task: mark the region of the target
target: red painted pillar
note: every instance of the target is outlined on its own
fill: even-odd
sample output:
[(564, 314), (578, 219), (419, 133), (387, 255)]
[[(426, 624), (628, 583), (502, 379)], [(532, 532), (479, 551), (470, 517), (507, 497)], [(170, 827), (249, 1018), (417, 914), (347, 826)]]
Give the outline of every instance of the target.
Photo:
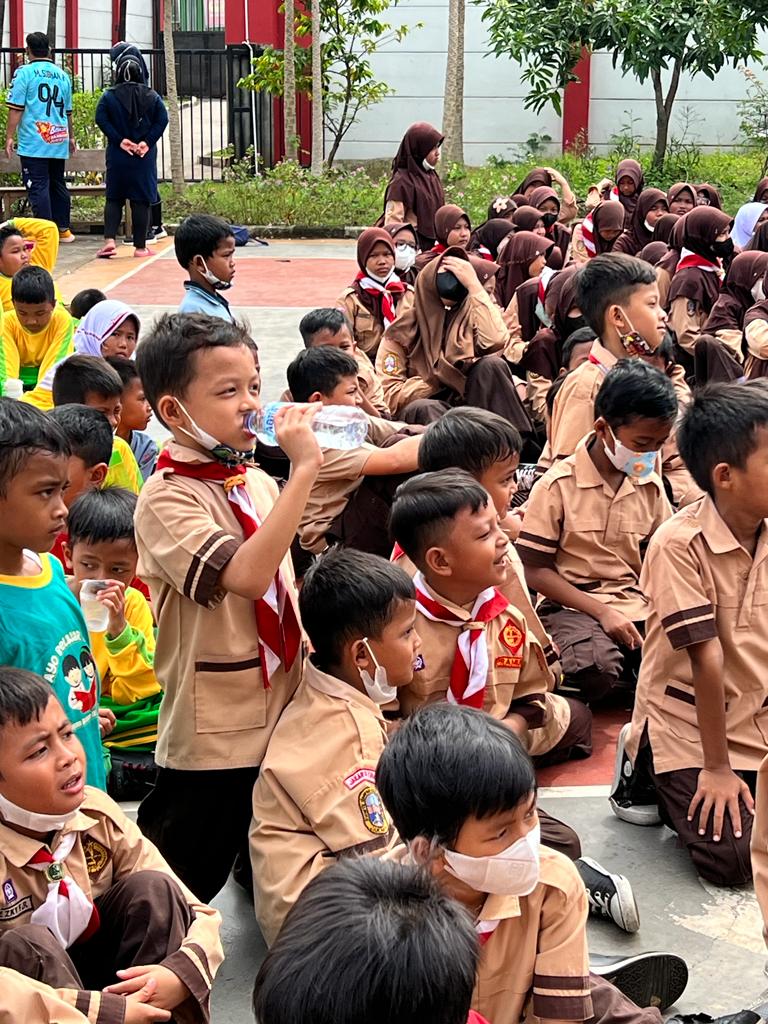
[(562, 127), (562, 145), (564, 151), (572, 148), (576, 141), (588, 143), (589, 133), (591, 54), (584, 48), (581, 58), (573, 71), (579, 81), (571, 83), (564, 89)]
[(120, 39), (119, 33), (120, 13), (120, 0), (112, 0), (111, 5), (111, 27), (112, 45), (116, 44)]
[(25, 47), (24, 30), (24, 5), (23, 0), (9, 0), (8, 6), (9, 14), (10, 44), (11, 48)]
[(79, 45), (79, 7), (78, 0), (65, 0), (65, 46), (69, 49), (76, 49)]

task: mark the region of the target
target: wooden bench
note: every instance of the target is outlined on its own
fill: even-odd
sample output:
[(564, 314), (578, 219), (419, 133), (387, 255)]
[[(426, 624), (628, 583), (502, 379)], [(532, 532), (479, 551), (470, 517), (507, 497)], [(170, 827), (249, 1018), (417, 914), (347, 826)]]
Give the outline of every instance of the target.
[[(67, 161), (65, 174), (86, 173), (98, 174), (102, 176), (102, 183), (88, 184), (68, 184), (68, 190), (72, 196), (93, 196), (104, 195), (106, 191), (105, 177), (105, 149), (79, 149)], [(12, 203), (26, 196), (26, 190), (22, 184), (15, 186), (0, 185), (0, 199), (4, 219), (10, 219), (12, 215)], [(15, 154), (9, 159), (3, 151), (0, 155), (0, 174), (16, 174), (21, 176), (20, 158)]]

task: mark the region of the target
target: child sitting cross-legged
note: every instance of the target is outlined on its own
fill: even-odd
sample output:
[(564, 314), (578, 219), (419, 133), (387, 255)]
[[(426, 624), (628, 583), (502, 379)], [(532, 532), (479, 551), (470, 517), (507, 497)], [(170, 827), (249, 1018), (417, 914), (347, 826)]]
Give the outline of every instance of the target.
[(56, 986), (59, 995), (93, 1020), (136, 1022), (168, 1019), (170, 1010), (178, 1021), (208, 1022), (211, 983), (224, 954), (219, 941), (220, 915), (187, 891), (155, 848), (109, 797), (84, 783), (84, 751), (48, 682), (28, 671), (0, 667), (0, 866), (6, 910), (0, 923), (0, 964), (40, 982)]
[[(76, 593), (84, 580), (99, 580), (105, 585), (96, 595), (110, 612), (106, 632), (90, 632), (91, 650), (102, 681), (101, 708), (109, 710), (116, 720), (114, 728), (105, 741), (112, 761), (109, 790), (116, 798), (133, 799), (144, 796), (154, 776), (153, 754), (156, 740), (161, 691), (154, 672), (155, 637), (152, 612), (144, 595), (132, 586), (138, 559), (133, 522), (137, 500), (135, 495), (125, 489), (112, 487), (86, 491), (71, 506), (68, 518), (68, 539), (64, 552), (72, 566)], [(127, 793), (131, 780), (135, 776), (136, 792)]]
[(340, 856), (387, 852), (398, 839), (381, 808), (374, 780), (376, 764), (386, 741), (387, 731), (382, 709), (411, 678), (420, 643), (414, 624), (416, 616), (413, 583), (403, 570), (378, 557), (349, 549), (334, 548), (319, 558), (306, 574), (299, 602), (300, 615), (314, 652), (306, 665), (302, 683), (274, 729), (253, 792), (253, 819), (250, 836), (256, 915), (267, 943), (273, 942), (289, 910), (307, 883)]

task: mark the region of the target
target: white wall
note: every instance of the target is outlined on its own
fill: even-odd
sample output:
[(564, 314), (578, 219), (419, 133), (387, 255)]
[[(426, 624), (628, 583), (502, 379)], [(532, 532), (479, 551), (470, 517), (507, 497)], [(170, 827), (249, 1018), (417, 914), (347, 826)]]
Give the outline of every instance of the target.
[[(394, 89), (396, 94), (368, 110), (350, 130), (338, 153), (341, 160), (391, 158), (408, 125), (423, 119), (440, 127), (446, 61), (448, 0), (404, 0), (383, 17), (393, 25), (424, 23), (424, 28), (414, 29), (402, 43), (389, 43), (370, 58), (375, 75)], [(520, 79), (520, 67), (513, 61), (486, 56), (489, 46), (479, 7), (466, 3), (464, 137), (466, 162), (479, 165), (493, 155), (514, 158), (532, 133), (551, 136), (553, 153), (561, 149), (562, 121), (549, 107), (537, 115), (523, 106), (527, 91)], [(655, 109), (651, 82), (642, 84), (612, 68), (610, 55), (600, 53), (593, 55), (589, 135), (591, 144), (599, 151), (611, 149), (611, 138), (634, 119), (633, 132), (649, 145), (655, 137)], [(744, 75), (731, 67), (722, 71), (713, 82), (702, 75), (682, 79), (673, 117), (672, 136), (683, 133), (685, 106), (693, 113), (686, 138), (706, 150), (737, 145), (739, 129), (737, 102), (746, 95)], [(768, 53), (768, 34), (763, 33), (757, 43)]]
[[(86, 49), (109, 49), (112, 44), (112, 0), (79, 0), (79, 47)], [(126, 39), (144, 48), (152, 47), (152, 0), (130, 0), (126, 22)], [(47, 30), (48, 0), (24, 0), (24, 33)], [(56, 45), (62, 48), (65, 44), (65, 0), (58, 0), (57, 11), (57, 34)], [(6, 12), (6, 23), (4, 45), (8, 45), (8, 15)]]

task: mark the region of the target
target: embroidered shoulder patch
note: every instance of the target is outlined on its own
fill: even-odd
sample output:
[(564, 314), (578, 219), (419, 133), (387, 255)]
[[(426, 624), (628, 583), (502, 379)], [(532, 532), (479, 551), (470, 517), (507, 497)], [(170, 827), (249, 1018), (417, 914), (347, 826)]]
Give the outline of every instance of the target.
[(83, 839), (83, 850), (86, 861), (87, 872), (89, 876), (99, 876), (106, 866), (110, 858), (109, 852), (105, 846), (89, 835)]
[(388, 353), (383, 360), (383, 368), (384, 372), (391, 375), (394, 374), (399, 373), (400, 369), (400, 364), (397, 356), (393, 353)]
[(413, 665), (413, 672), (419, 672), (425, 670), (425, 661), (423, 655), (419, 654), (416, 658)]
[(519, 652), (525, 640), (525, 633), (510, 617), (500, 632), (500, 639), (502, 643), (513, 655)]
[(375, 784), (375, 770), (371, 768), (359, 768), (349, 775), (343, 780), (346, 788), (350, 790), (354, 789), (359, 785), (364, 782)]
[(375, 835), (386, 835), (389, 831), (389, 826), (380, 796), (374, 786), (368, 785), (359, 793), (358, 802), (362, 816), (363, 822), (367, 830)]

